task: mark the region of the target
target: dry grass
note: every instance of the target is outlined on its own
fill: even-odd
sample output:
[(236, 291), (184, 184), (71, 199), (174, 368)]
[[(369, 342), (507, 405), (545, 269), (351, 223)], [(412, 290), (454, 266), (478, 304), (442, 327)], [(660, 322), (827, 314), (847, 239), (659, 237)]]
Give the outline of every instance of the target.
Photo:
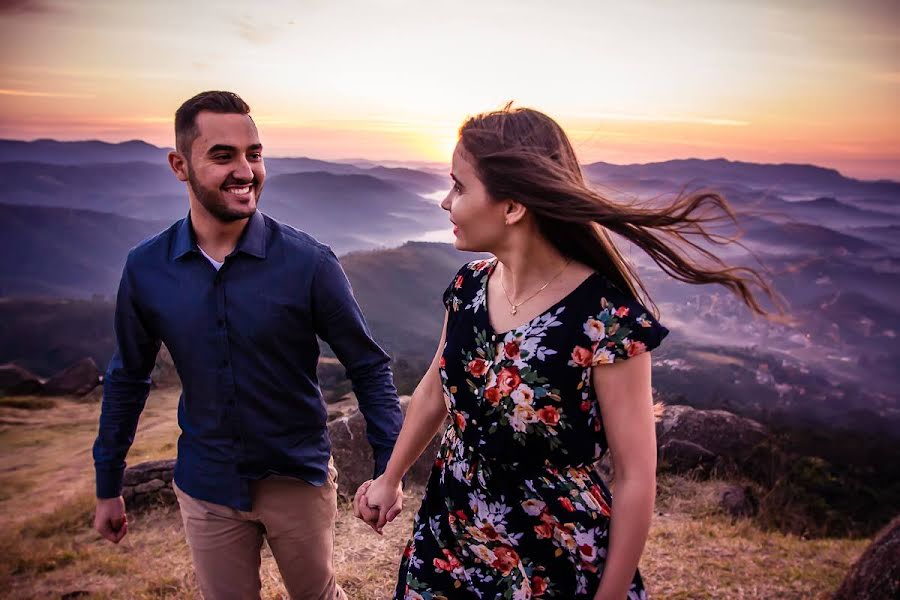
[[(96, 428), (98, 407), (59, 399), (55, 408), (41, 411), (25, 424), (5, 427), (0, 433), (0, 553), (0, 598), (60, 598), (63, 594), (86, 593), (78, 597), (145, 599), (197, 597), (196, 586), (177, 508), (163, 508), (130, 517), (128, 536), (116, 547), (102, 540), (89, 527), (93, 505), (90, 448)], [(640, 568), (654, 600), (721, 598), (826, 598), (867, 544), (866, 540), (825, 539), (811, 540), (758, 530), (749, 520), (732, 521), (715, 508), (720, 482), (699, 482), (677, 477), (663, 477), (660, 481), (656, 516)], [(399, 557), (410, 531), (419, 493), (409, 494), (405, 513), (379, 537), (352, 516), (347, 506), (342, 504), (336, 527), (335, 563), (338, 579), (350, 598), (362, 600), (388, 598), (394, 584)], [(173, 456), (177, 430), (174, 417), (178, 394), (176, 390), (155, 390), (147, 406), (129, 462)], [(262, 565), (263, 598), (286, 598), (274, 560), (266, 548)], [(0, 407), (1, 419), (17, 409)]]

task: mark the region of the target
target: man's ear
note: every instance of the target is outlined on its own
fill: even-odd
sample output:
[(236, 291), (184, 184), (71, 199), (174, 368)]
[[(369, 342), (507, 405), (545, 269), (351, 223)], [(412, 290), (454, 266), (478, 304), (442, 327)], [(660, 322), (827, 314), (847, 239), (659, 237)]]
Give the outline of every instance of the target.
[(184, 182), (188, 181), (188, 165), (187, 160), (179, 151), (173, 151), (168, 154), (168, 159), (169, 165), (178, 180)]
[(526, 214), (528, 209), (521, 203), (514, 200), (506, 200), (506, 206), (505, 219), (507, 224), (512, 225), (522, 221)]

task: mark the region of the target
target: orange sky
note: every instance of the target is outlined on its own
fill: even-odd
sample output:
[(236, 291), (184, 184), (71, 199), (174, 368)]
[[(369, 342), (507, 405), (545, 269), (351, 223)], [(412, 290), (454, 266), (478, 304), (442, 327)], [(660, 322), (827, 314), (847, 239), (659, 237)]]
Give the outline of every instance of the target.
[(122, 140), (140, 138), (159, 145), (172, 145), (171, 117), (182, 100), (203, 89), (229, 89), (240, 93), (251, 105), (269, 155), (448, 161), (458, 125), (467, 114), (495, 108), (512, 99), (555, 116), (570, 134), (583, 161), (638, 162), (690, 157), (821, 164), (860, 178), (900, 178), (900, 4), (892, 0), (803, 0), (657, 1), (652, 2), (456, 0), (452, 4), (406, 0), (308, 0), (304, 2), (151, 2), (6, 0), (0, 10), (0, 137)]

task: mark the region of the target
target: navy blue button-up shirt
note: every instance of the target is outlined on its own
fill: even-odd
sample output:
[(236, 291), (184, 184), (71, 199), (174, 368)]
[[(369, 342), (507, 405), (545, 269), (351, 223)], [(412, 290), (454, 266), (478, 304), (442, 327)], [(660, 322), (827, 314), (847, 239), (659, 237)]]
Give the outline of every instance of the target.
[(374, 451), (377, 475), (384, 470), (401, 426), (402, 417), (387, 354), (374, 342), (341, 265), (328, 246), (257, 211), (250, 219), (236, 247), (218, 272), (200, 252), (188, 217), (133, 249), (128, 256), (118, 292), (115, 321), (118, 346), (106, 372), (98, 438), (93, 446), (98, 498), (120, 496), (127, 452), (133, 442), (138, 420), (149, 392), (150, 377), (161, 342), (167, 345), (184, 387), (178, 406), (179, 437), (175, 479), (179, 487), (195, 498), (250, 511), (249, 481), (273, 474), (293, 476), (321, 486), (326, 480), (331, 447), (327, 432), (327, 411), (315, 376), (319, 354), (318, 335), (329, 344), (346, 369), (367, 424), (367, 434)]

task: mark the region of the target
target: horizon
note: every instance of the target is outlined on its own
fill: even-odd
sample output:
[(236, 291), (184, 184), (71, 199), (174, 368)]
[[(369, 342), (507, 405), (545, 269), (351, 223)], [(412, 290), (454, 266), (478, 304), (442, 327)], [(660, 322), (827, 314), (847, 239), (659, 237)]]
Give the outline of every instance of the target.
[[(598, 164), (604, 164), (621, 167), (649, 166), (673, 162), (699, 161), (706, 162), (722, 161), (733, 164), (748, 164), (771, 167), (805, 167), (833, 171), (845, 178), (867, 183), (900, 183), (900, 177), (893, 179), (889, 177), (873, 178), (855, 177), (833, 166), (812, 163), (790, 162), (758, 162), (734, 159), (723, 156), (704, 158), (689, 156), (642, 162), (621, 163), (606, 161), (581, 162), (582, 167)], [(407, 168), (416, 168), (408, 165), (424, 165), (430, 168), (449, 168), (449, 162), (418, 160), (380, 159), (376, 157), (350, 156), (327, 158), (311, 155), (275, 154), (266, 154), (265, 159), (305, 159), (336, 163), (370, 162), (377, 165), (386, 166), (393, 164), (403, 165)], [(174, 146), (154, 144), (139, 138), (115, 141), (92, 138), (65, 140), (50, 138), (20, 139), (0, 137), (0, 142), (19, 142), (30, 143), (43, 142), (66, 143), (98, 143), (110, 145), (141, 143), (160, 150), (174, 150)]]
[(262, 9), (247, 2), (182, 4), (81, 2), (76, 7), (56, 0), (20, 0), (0, 6), (0, 32), (4, 41), (0, 64), (0, 137), (19, 139), (51, 138), (63, 141), (96, 137), (117, 142), (138, 138), (159, 146), (170, 145), (173, 113), (183, 100), (204, 89), (232, 89), (248, 101), (272, 156), (315, 156), (328, 161), (355, 155), (368, 160), (448, 162), (464, 116), (502, 107), (508, 100), (546, 112), (566, 129), (582, 163), (645, 164), (683, 156), (705, 160), (724, 157), (737, 162), (827, 165), (852, 178), (900, 180), (900, 6), (889, 0), (865, 0), (852, 6), (835, 0), (785, 6), (776, 0), (755, 3), (659, 2), (652, 6), (604, 6), (576, 0), (556, 9), (534, 2), (460, 0), (450, 11), (406, 0), (302, 4), (271, 2)]

